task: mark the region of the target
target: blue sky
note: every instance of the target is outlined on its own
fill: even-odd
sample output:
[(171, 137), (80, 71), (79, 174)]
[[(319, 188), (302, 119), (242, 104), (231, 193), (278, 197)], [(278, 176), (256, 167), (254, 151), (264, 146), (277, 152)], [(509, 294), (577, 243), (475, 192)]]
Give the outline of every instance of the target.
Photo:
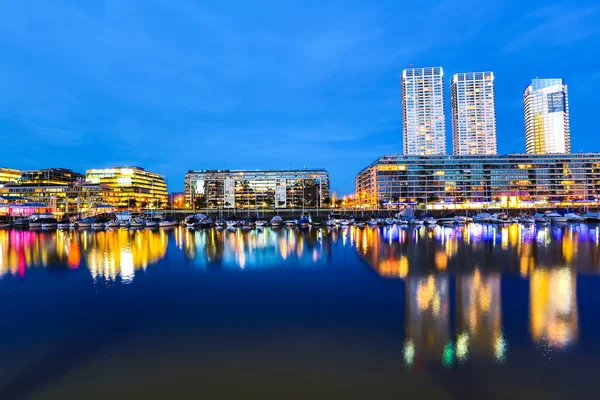
[[(167, 175), (170, 190), (181, 190), (185, 173), (190, 169), (325, 167), (330, 171), (333, 186), (340, 193), (352, 192), (355, 173), (382, 155), (402, 153), (400, 71), (410, 66), (443, 66), (447, 77), (456, 72), (490, 70), (495, 72), (499, 153), (524, 151), (522, 92), (532, 77), (562, 77), (568, 82), (573, 150), (599, 151), (596, 102), (600, 88), (600, 3), (592, 1), (440, 0), (424, 2), (378, 1), (247, 1), (137, 0), (33, 0), (4, 2), (0, 16), (0, 166), (28, 169), (58, 166), (83, 171), (88, 168), (130, 164)], [(450, 145), (451, 126), (447, 117), (447, 141)], [(449, 108), (449, 84), (446, 80), (446, 103)]]

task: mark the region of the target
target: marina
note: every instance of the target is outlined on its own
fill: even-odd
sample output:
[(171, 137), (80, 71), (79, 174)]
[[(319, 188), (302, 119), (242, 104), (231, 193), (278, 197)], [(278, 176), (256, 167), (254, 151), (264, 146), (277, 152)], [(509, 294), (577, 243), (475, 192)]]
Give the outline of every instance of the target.
[[(0, 351), (5, 358), (0, 373), (0, 398), (22, 398), (42, 393), (49, 398), (78, 398), (92, 391), (99, 398), (122, 390), (139, 396), (168, 395), (164, 388), (175, 383), (181, 393), (201, 385), (206, 393), (233, 396), (239, 392), (284, 395), (290, 389), (265, 384), (274, 379), (289, 382), (298, 397), (312, 396), (329, 387), (348, 397), (395, 393), (440, 398), (536, 395), (545, 398), (565, 398), (576, 385), (580, 394), (594, 389), (594, 368), (600, 347), (595, 339), (600, 333), (595, 311), (600, 304), (595, 294), (600, 288), (600, 225), (594, 223), (494, 224), (470, 222), (464, 225), (386, 224), (343, 225), (344, 215), (335, 215), (339, 226), (277, 227), (250, 227), (247, 220), (229, 230), (222, 224), (209, 228), (132, 229), (0, 230), (0, 312)], [(158, 358), (161, 362), (153, 368), (142, 368)], [(52, 354), (70, 354), (58, 362)], [(161, 381), (159, 389), (149, 382)]]

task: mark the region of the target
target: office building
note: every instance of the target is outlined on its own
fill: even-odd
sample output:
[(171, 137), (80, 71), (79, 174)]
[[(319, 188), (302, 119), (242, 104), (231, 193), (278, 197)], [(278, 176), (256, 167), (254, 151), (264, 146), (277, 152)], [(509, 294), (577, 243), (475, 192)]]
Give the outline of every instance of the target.
[(85, 177), (84, 175), (65, 168), (46, 168), (48, 169), (37, 170), (23, 171), (19, 182), (24, 185), (35, 186), (69, 185), (79, 181), (83, 181)]
[(186, 199), (188, 203), (201, 208), (249, 209), (274, 208), (330, 207), (330, 182), (328, 172), (323, 169), (303, 169), (301, 170), (209, 170), (189, 171), (185, 177), (184, 186)]
[(570, 132), (568, 98), (567, 86), (562, 79), (533, 79), (531, 84), (526, 89), (524, 93), (524, 110), (526, 145), (526, 151), (530, 154), (549, 154), (570, 153)]
[(452, 131), (453, 154), (462, 155), (486, 154), (491, 155), (497, 153), (496, 136), (495, 98), (494, 93), (494, 76), (492, 72), (474, 72), (472, 73), (459, 73), (454, 75), (451, 80)]
[(86, 181), (90, 183), (102, 185), (109, 188), (113, 191), (116, 198), (114, 205), (120, 208), (165, 208), (168, 203), (168, 195), (166, 183), (164, 177), (161, 175), (147, 171), (139, 167), (133, 167), (126, 166), (101, 169), (91, 169), (86, 171)]
[(443, 69), (440, 67), (430, 67), (426, 68), (411, 68), (403, 71), (401, 81), (403, 129), (403, 146), (404, 154), (411, 155), (434, 155), (446, 153)]
[(8, 168), (0, 167), (0, 182), (17, 182), (21, 177), (21, 172), (18, 170)]
[(396, 155), (382, 157), (361, 171), (356, 178), (356, 196), (361, 205), (366, 208), (412, 203), (432, 209), (497, 208), (515, 208), (564, 206), (569, 207), (589, 205), (596, 206), (600, 195), (600, 153), (533, 155), (529, 154), (452, 156), (418, 156)]

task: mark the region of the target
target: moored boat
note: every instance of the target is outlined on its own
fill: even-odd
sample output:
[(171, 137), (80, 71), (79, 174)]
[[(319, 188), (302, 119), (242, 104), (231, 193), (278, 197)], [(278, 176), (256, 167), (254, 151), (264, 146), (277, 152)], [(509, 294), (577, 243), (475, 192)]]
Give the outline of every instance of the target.
[(567, 213), (563, 216), (568, 219), (566, 220), (569, 222), (583, 222), (587, 219), (586, 218), (577, 213)]
[(279, 227), (283, 226), (285, 222), (284, 221), (279, 215), (277, 215), (272, 218), (271, 217), (270, 223), (272, 227)]

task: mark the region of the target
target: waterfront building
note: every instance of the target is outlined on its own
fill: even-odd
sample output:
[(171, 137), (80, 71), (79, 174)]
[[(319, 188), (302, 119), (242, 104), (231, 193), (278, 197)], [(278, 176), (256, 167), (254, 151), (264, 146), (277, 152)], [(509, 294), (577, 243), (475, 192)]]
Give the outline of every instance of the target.
[(426, 68), (417, 68), (405, 69), (402, 74), (401, 82), (402, 100), (403, 137), (403, 148), (404, 154), (415, 155), (433, 155), (446, 153), (443, 68), (439, 67), (430, 67)]
[(531, 84), (527, 87), (524, 93), (524, 110), (526, 145), (526, 151), (530, 154), (570, 153), (570, 130), (567, 86), (562, 79), (533, 79)]
[(494, 82), (494, 76), (492, 72), (456, 73), (451, 79), (452, 132), (453, 154), (461, 155), (478, 154), (497, 154)]
[(394, 155), (382, 157), (364, 169), (357, 175), (355, 183), (357, 201), (364, 209), (395, 205), (399, 203), (413, 203), (431, 209), (497, 208), (525, 208), (529, 207), (598, 205), (600, 193), (600, 153), (581, 153), (577, 154), (534, 155), (530, 154), (451, 156), (420, 156)]
[(73, 184), (78, 181), (83, 181), (85, 177), (84, 175), (65, 168), (46, 168), (48, 169), (37, 170), (23, 171), (20, 178), (19, 183), (30, 186), (38, 186), (67, 185)]
[(190, 171), (186, 174), (184, 184), (186, 200), (190, 205), (194, 200), (196, 207), (240, 209), (322, 207), (330, 207), (330, 181), (328, 172), (323, 169), (302, 169), (300, 170), (206, 170)]
[[(113, 191), (108, 187), (96, 184), (90, 184), (82, 182), (76, 182), (75, 184), (69, 185), (53, 185), (37, 186), (21, 184), (6, 184), (0, 185), (0, 198), (3, 198), (7, 203), (18, 204), (36, 204), (42, 208), (58, 214), (65, 214), (74, 215), (78, 213), (84, 214), (101, 212), (98, 208), (103, 208), (109, 205), (114, 205), (118, 199), (115, 196)], [(19, 207), (11, 207), (16, 209)]]
[(87, 182), (104, 186), (111, 189), (115, 198), (114, 205), (120, 208), (165, 208), (168, 203), (168, 196), (167, 187), (164, 176), (144, 170), (144, 168), (124, 166), (101, 169), (90, 169), (86, 171), (86, 178)]
[(21, 173), (19, 170), (2, 167), (0, 167), (0, 182), (17, 182), (21, 177)]

